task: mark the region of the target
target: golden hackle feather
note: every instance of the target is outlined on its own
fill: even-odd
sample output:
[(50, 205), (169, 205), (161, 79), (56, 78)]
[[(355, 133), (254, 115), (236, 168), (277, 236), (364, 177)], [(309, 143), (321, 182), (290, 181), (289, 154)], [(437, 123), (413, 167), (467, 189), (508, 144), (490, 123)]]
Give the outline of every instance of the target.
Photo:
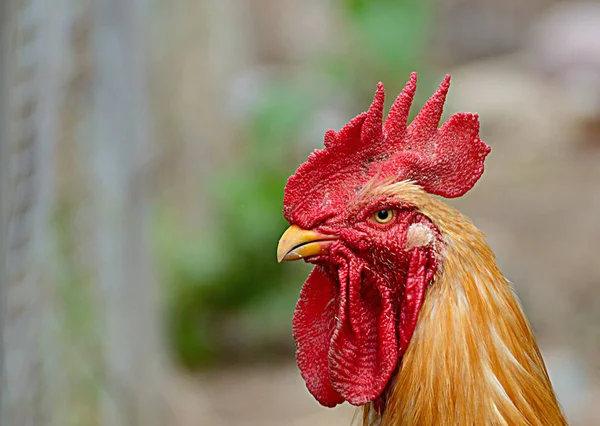
[(554, 393), (532, 330), (524, 315), (511, 285), (499, 270), (493, 253), (487, 244), (484, 235), (461, 213), (426, 193), (418, 185), (405, 181), (398, 183), (366, 186), (369, 194), (363, 192), (362, 196), (378, 196), (383, 194), (400, 199), (414, 206), (434, 223), (442, 233), (445, 243), (439, 254), (441, 265), (427, 292), (415, 332), (387, 398), (387, 407), (382, 417), (370, 406), (363, 407), (363, 425), (400, 426), (469, 426), (473, 425), (540, 426), (567, 425)]

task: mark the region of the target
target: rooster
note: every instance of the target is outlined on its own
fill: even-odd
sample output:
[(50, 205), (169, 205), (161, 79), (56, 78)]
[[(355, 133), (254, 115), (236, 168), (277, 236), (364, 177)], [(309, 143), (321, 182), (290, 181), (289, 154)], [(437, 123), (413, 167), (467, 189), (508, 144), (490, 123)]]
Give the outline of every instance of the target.
[(502, 275), (483, 234), (465, 216), (436, 197), (457, 198), (471, 189), (482, 174), (489, 147), (479, 137), (478, 115), (458, 112), (438, 128), (450, 82), (448, 75), (409, 126), (407, 120), (416, 89), (417, 75), (413, 73), (383, 122), (384, 86), (379, 83), (372, 105), (337, 132), (329, 129), (324, 136), (324, 149), (314, 151), (288, 181), (284, 191), (283, 213), (290, 225), (281, 238), (277, 250), (278, 262), (302, 259), (315, 265), (301, 290), (293, 319), (297, 363), (308, 390), (321, 405), (331, 407), (344, 402), (363, 407), (362, 425), (460, 425), (567, 425), (551, 384), (531, 327), (526, 319), (510, 282)]

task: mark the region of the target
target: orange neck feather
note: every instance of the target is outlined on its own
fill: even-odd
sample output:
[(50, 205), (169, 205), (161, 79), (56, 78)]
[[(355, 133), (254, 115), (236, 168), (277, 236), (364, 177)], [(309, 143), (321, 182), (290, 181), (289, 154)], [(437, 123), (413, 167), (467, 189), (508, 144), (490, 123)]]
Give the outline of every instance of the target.
[(512, 425), (550, 426), (567, 424), (555, 396), (532, 330), (523, 313), (511, 286), (499, 270), (493, 253), (487, 244), (483, 235), (466, 217), (444, 203), (428, 195), (409, 181), (381, 187), (376, 191), (400, 197), (415, 206), (435, 223), (444, 236), (446, 245), (439, 254), (442, 264), (426, 295), (416, 330), (388, 396), (387, 407), (382, 417), (377, 416), (369, 405), (364, 408), (364, 424), (387, 426), (415, 425)]

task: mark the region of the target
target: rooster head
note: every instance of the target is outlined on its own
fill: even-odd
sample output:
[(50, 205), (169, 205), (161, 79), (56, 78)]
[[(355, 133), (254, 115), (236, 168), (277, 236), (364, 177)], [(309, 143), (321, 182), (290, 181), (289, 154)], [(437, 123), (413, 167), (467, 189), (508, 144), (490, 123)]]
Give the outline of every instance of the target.
[(479, 124), (477, 114), (457, 113), (438, 128), (450, 82), (448, 75), (409, 126), (407, 122), (416, 87), (417, 76), (414, 72), (383, 122), (384, 86), (379, 84), (372, 104), (368, 111), (357, 116), (338, 132), (330, 130), (325, 133), (324, 149), (314, 151), (289, 179), (285, 188), (283, 214), (291, 226), (281, 238), (277, 252), (279, 261), (303, 259), (316, 265), (302, 288), (293, 321), (293, 331), (297, 349), (297, 362), (308, 389), (322, 405), (333, 406), (346, 401), (356, 406), (380, 399), (393, 377), (414, 332), (427, 287), (436, 276), (445, 239), (430, 219), (408, 200), (381, 189), (398, 182), (408, 182), (426, 193), (448, 197), (459, 197), (472, 188), (483, 172), (485, 158), (491, 149), (479, 139)]

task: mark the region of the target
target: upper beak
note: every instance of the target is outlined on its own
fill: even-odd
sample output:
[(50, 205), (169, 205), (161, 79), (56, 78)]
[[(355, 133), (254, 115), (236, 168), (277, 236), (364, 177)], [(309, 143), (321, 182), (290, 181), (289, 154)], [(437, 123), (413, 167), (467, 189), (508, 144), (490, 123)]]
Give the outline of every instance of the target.
[(277, 252), (277, 258), (278, 262), (296, 260), (316, 255), (328, 253), (328, 247), (333, 241), (338, 239), (338, 236), (322, 234), (317, 232), (303, 229), (296, 225), (291, 225), (284, 233), (279, 241)]

